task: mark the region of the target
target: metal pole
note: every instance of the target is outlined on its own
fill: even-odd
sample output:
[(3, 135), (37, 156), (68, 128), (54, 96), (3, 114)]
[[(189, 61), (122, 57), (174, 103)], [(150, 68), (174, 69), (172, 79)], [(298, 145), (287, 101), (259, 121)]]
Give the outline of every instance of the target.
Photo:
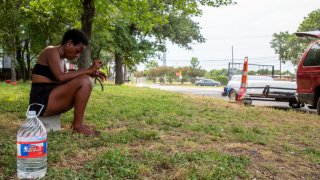
[(166, 38), (164, 41), (165, 50), (163, 54), (163, 60), (164, 74), (164, 83), (166, 83)]
[(230, 79), (230, 61), (228, 64), (228, 82)]
[(281, 58), (279, 53), (279, 55), (280, 67), (280, 81), (281, 79)]
[(233, 53), (233, 44), (232, 46), (232, 65), (231, 67), (232, 71), (232, 75), (233, 73), (233, 66), (234, 62)]

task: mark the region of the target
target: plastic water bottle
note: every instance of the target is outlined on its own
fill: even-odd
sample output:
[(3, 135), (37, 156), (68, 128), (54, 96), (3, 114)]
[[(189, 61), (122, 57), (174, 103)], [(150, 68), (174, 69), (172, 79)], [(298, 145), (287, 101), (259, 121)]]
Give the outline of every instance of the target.
[(28, 108), (26, 115), (27, 116), (25, 124), (22, 124), (17, 134), (17, 174), (19, 179), (32, 179), (41, 178), (45, 176), (47, 168), (47, 133), (45, 128), (41, 121), (37, 117), (40, 113), (44, 105), (36, 104), (41, 106), (42, 106), (37, 116), (36, 111), (29, 111), (31, 105), (36, 105), (32, 103)]

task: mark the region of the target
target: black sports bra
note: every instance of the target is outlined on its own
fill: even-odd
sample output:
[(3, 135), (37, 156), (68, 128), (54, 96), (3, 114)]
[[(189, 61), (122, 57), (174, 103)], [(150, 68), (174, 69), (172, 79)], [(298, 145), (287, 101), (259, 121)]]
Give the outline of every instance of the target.
[(36, 64), (33, 69), (32, 74), (35, 74), (43, 76), (49, 78), (51, 80), (56, 81), (56, 79), (49, 67), (49, 66), (38, 64)]

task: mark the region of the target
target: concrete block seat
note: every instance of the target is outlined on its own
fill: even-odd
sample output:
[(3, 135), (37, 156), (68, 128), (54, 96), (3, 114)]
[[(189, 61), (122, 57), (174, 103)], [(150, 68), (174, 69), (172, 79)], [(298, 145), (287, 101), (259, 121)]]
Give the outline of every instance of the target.
[(60, 115), (57, 115), (53, 116), (49, 116), (45, 117), (43, 116), (39, 116), (37, 117), (41, 120), (47, 131), (47, 132), (54, 131), (60, 131), (61, 129), (61, 124)]

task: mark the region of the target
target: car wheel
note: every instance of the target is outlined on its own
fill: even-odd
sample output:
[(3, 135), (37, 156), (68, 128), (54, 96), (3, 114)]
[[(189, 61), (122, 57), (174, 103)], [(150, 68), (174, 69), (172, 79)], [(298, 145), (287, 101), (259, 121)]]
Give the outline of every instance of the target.
[(237, 101), (237, 92), (233, 89), (232, 89), (229, 94), (229, 100), (231, 101), (235, 101), (233, 102)]
[(302, 106), (302, 104), (297, 102), (289, 102), (289, 106), (293, 108), (301, 108)]
[(245, 99), (245, 97), (242, 101), (243, 104), (246, 105), (252, 105), (252, 99)]
[(320, 115), (320, 98), (319, 96), (317, 103), (317, 114)]

